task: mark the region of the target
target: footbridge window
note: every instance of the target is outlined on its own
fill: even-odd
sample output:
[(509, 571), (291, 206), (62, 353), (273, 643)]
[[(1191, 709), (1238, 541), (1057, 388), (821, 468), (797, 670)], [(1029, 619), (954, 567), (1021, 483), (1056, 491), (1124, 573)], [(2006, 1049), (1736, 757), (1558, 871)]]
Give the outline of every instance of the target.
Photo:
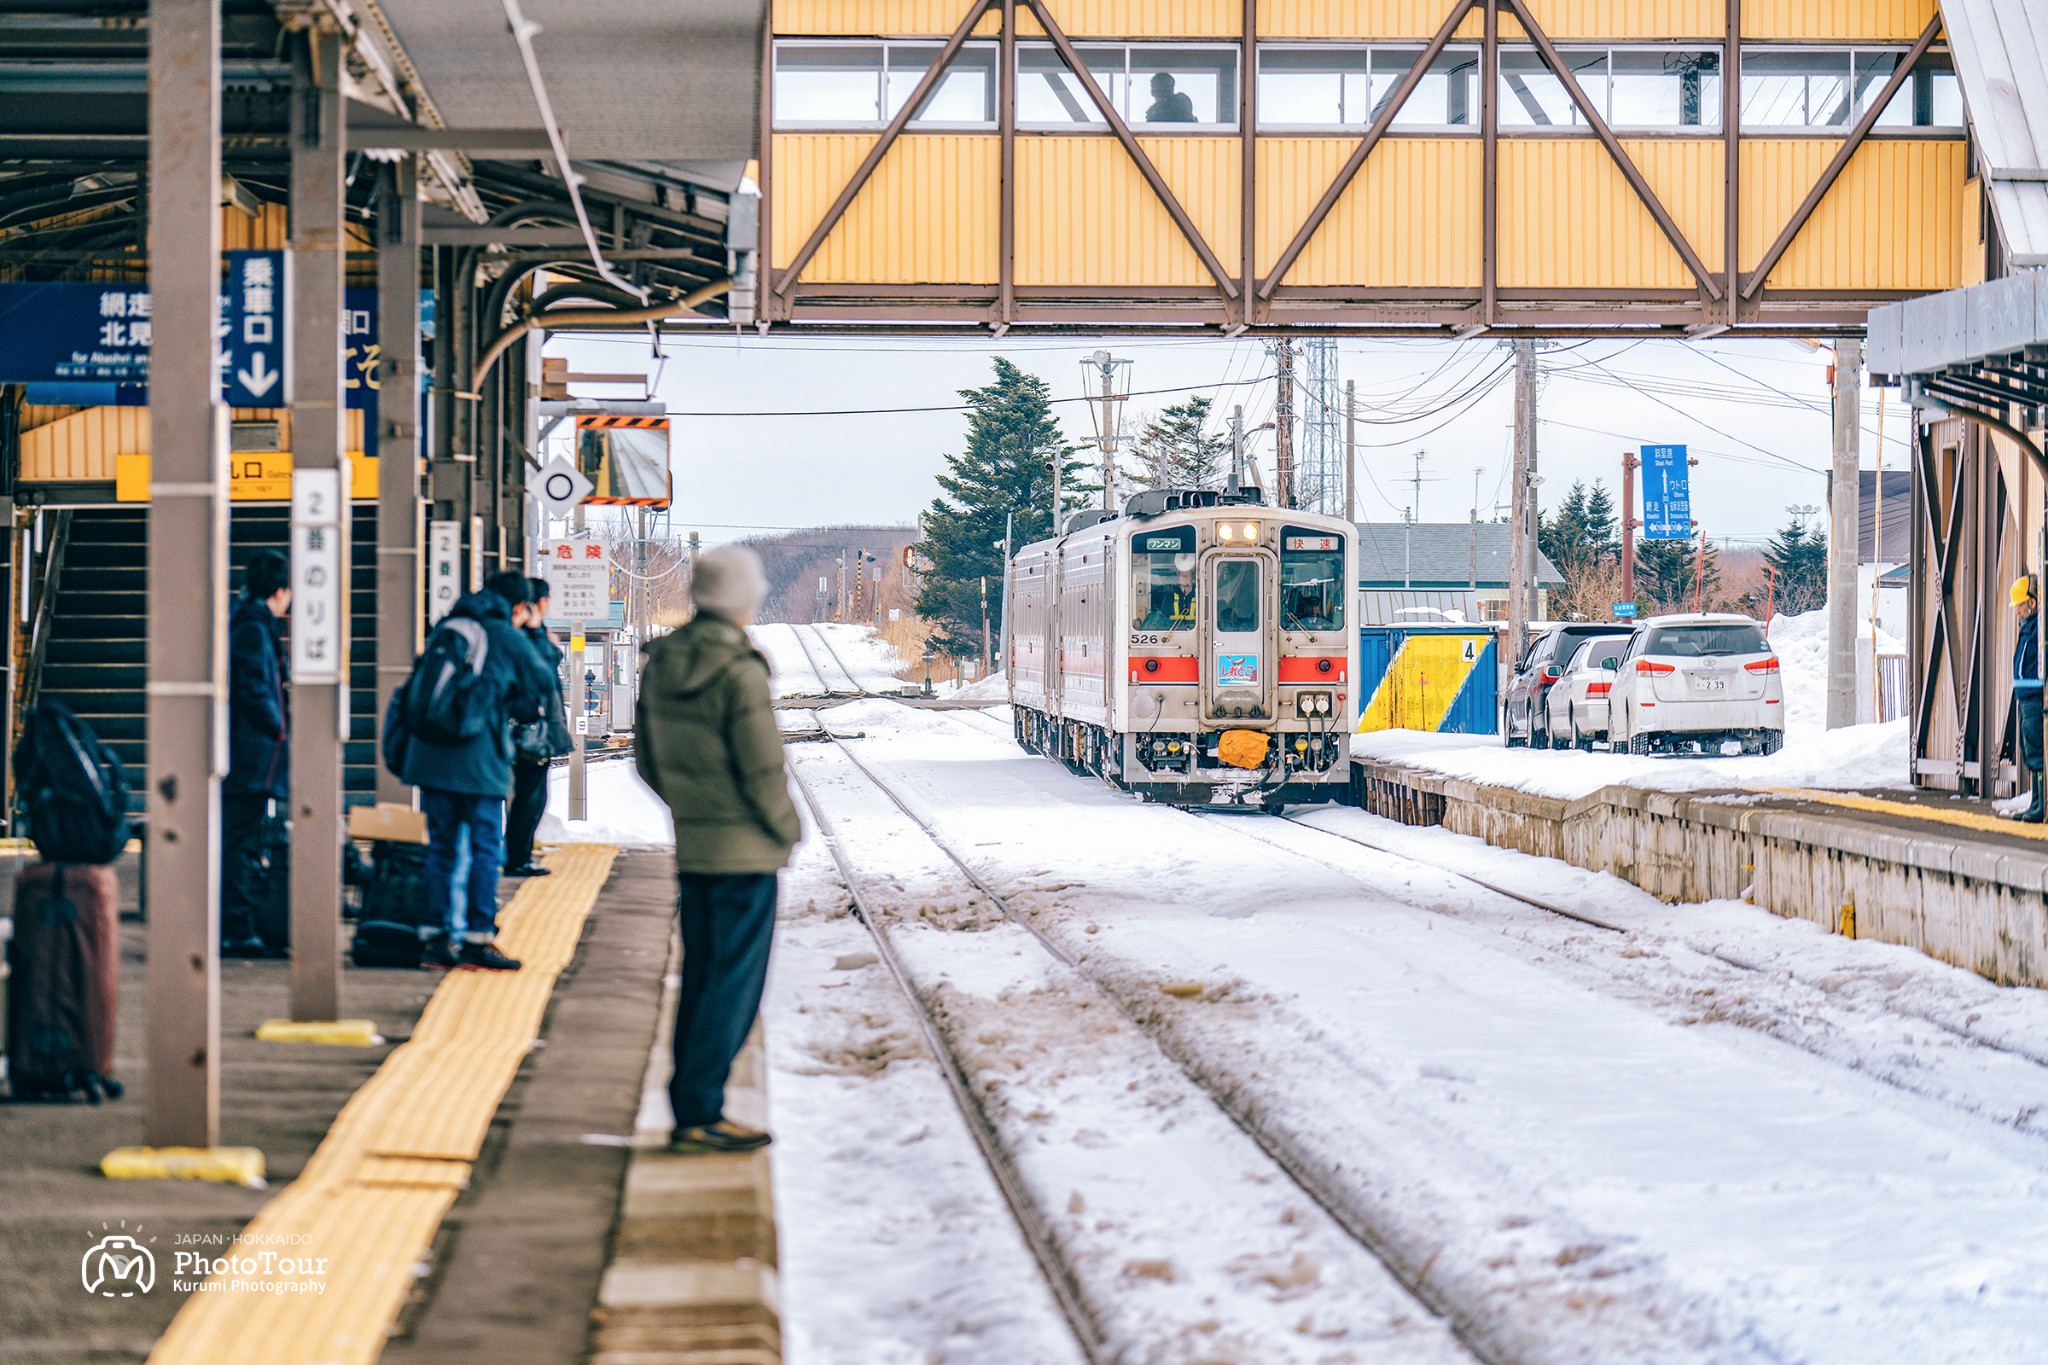
[[(1742, 124), (1747, 129), (1847, 129), (1867, 113), (1907, 53), (1905, 49), (1827, 48), (1760, 48), (1744, 50), (1741, 86)], [(1882, 129), (1917, 128), (1959, 130), (1963, 127), (1962, 101), (1951, 58), (1946, 52), (1929, 51), (1880, 115), (1875, 126)]]
[[(1076, 44), (1083, 65), (1125, 123), (1138, 131), (1231, 129), (1236, 127), (1238, 48), (1225, 46), (1139, 43)], [(1018, 50), (1017, 115), (1020, 126), (1037, 130), (1100, 128), (1108, 126), (1078, 78), (1049, 43), (1022, 43)]]
[[(774, 51), (774, 123), (780, 129), (858, 129), (883, 127), (901, 110), (940, 52), (943, 44), (928, 42), (883, 42), (777, 41)], [(995, 43), (968, 43), (962, 47), (909, 126), (925, 128), (983, 129), (995, 127), (999, 50)]]
[[(1374, 122), (1423, 53), (1420, 47), (1365, 45), (1319, 45), (1311, 47), (1264, 46), (1258, 54), (1259, 126), (1264, 130), (1311, 129), (1330, 127), (1364, 127)], [(1477, 83), (1479, 56), (1477, 48), (1448, 47), (1441, 52), (1391, 124), (1399, 129), (1478, 127)]]
[[(1570, 49), (1559, 52), (1563, 62), (1589, 103), (1611, 127), (1626, 129), (1714, 130), (1721, 125), (1720, 53), (1709, 49), (1659, 48)], [(1507, 48), (1501, 52), (1500, 118), (1503, 128), (1586, 129), (1589, 125), (1564, 84), (1534, 48)]]

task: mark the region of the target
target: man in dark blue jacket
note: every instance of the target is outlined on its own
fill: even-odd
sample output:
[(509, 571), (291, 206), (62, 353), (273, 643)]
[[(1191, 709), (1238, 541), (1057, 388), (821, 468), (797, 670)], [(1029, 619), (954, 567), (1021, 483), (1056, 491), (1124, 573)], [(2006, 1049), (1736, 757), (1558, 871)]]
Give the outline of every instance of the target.
[(288, 669), (281, 640), (291, 600), (288, 560), (276, 550), (260, 550), (252, 556), (243, 574), (243, 593), (232, 610), (229, 631), (229, 769), (221, 794), (221, 934), (223, 955), (245, 957), (282, 955), (288, 950), (287, 853), (282, 811), (290, 795)]
[[(428, 826), (428, 850), (424, 870), (430, 923), (446, 926), (446, 933), (428, 942), (428, 959), (441, 965), (517, 971), (521, 964), (495, 949), (497, 889), (505, 799), (511, 787), (512, 726), (538, 718), (545, 689), (538, 665), (514, 621), (515, 609), (524, 620), (529, 596), (524, 576), (505, 572), (492, 577), (484, 591), (465, 595), (450, 611), (451, 618), (476, 622), (483, 630), (482, 664), (488, 720), (479, 734), (456, 745), (435, 744), (416, 734), (409, 737), (401, 780), (419, 787)], [(456, 865), (466, 845), (469, 864), (463, 887), (454, 886)], [(445, 620), (436, 631), (451, 629)]]
[(515, 732), (514, 789), (507, 815), (505, 864), (509, 876), (548, 876), (549, 870), (532, 862), (533, 841), (546, 806), (549, 760), (570, 753), (573, 745), (568, 726), (561, 674), (563, 655), (546, 628), (550, 592), (546, 578), (528, 579), (532, 600), (523, 632), (548, 685), (541, 718)]
[(2043, 684), (2040, 674), (2038, 589), (2033, 575), (2027, 573), (2013, 583), (2009, 594), (2020, 620), (2013, 664), (2013, 690), (2018, 730), (2018, 756), (2032, 777), (2032, 799), (2028, 809), (2014, 818), (2027, 823), (2042, 823), (2048, 808), (2044, 808), (2043, 753)]

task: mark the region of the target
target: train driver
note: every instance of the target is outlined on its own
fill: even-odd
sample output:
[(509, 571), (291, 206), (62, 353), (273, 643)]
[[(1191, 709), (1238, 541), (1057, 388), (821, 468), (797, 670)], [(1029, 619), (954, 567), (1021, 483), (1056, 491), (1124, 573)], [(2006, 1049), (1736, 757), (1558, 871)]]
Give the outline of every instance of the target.
[(1173, 559), (1175, 578), (1170, 582), (1155, 582), (1150, 589), (1150, 599), (1142, 630), (1178, 630), (1191, 628), (1195, 625), (1196, 595), (1196, 555), (1192, 553), (1176, 553)]

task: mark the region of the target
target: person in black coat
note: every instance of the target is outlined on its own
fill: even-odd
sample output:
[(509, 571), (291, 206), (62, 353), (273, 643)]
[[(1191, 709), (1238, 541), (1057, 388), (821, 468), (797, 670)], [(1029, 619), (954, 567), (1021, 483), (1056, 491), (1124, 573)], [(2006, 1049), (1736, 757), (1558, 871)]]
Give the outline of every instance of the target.
[(528, 580), (533, 599), (523, 633), (550, 686), (541, 718), (516, 730), (512, 800), (507, 812), (506, 871), (509, 876), (548, 876), (549, 870), (532, 862), (533, 841), (546, 806), (549, 760), (570, 753), (573, 747), (568, 725), (561, 667), (564, 656), (545, 626), (550, 596), (547, 580), (538, 577)]
[[(512, 786), (512, 726), (537, 720), (547, 688), (540, 666), (517, 626), (527, 619), (529, 589), (523, 575), (505, 572), (492, 577), (484, 590), (461, 597), (435, 634), (472, 622), (481, 627), (489, 718), (479, 734), (454, 745), (435, 744), (415, 733), (407, 739), (401, 781), (421, 788), (421, 803), (429, 829), (424, 874), (430, 924), (445, 926), (445, 933), (428, 941), (428, 960), (442, 965), (516, 971), (521, 964), (495, 950), (496, 887), (501, 860), (505, 799)], [(466, 847), (469, 865), (461, 889), (455, 886), (456, 869)]]
[(287, 854), (282, 811), (290, 793), (288, 666), (283, 646), (285, 619), (292, 598), (287, 557), (272, 549), (254, 553), (244, 571), (243, 592), (232, 610), (229, 629), (229, 772), (222, 786), (221, 933), (224, 956), (280, 956), (288, 950)]

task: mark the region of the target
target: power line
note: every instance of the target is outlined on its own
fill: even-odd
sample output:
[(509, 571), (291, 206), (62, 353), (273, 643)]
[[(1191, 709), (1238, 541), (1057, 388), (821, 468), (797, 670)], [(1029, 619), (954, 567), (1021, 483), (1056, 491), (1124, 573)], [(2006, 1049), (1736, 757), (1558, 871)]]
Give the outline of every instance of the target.
[[(973, 404), (827, 410), (695, 411), (668, 410), (667, 417), (701, 419), (854, 416), (957, 412), (977, 410)], [(1135, 392), (1125, 397), (1151, 396), (1186, 393), (1202, 389), (1205, 385), (1187, 385)], [(1098, 401), (1084, 395), (1073, 397), (1053, 397), (1046, 401), (1053, 404)], [(1256, 379), (1236, 381), (1236, 386), (1247, 386), (1265, 383), (1273, 377), (1269, 375)]]

